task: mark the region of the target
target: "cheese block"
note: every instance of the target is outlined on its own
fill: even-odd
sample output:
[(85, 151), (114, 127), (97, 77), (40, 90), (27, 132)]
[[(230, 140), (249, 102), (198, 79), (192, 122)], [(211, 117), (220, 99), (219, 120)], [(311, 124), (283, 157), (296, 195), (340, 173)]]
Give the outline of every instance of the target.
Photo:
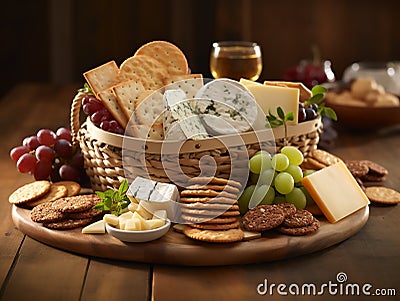
[(82, 233), (85, 234), (104, 234), (105, 232), (105, 222), (102, 220), (100, 220), (91, 224), (90, 224), (82, 229)]
[[(178, 209), (179, 196), (179, 192), (176, 185), (172, 184), (159, 182), (138, 176), (132, 183), (129, 188), (129, 194), (139, 201), (139, 206), (144, 208), (147, 211), (153, 214), (158, 210), (165, 210), (167, 213), (167, 217), (171, 220), (173, 220), (175, 216)], [(134, 214), (138, 212), (136, 211)]]
[(206, 130), (201, 122), (200, 118), (193, 109), (190, 103), (190, 99), (187, 99), (186, 93), (180, 89), (174, 89), (172, 90), (168, 90), (164, 92), (163, 102), (164, 112), (164, 133), (165, 139), (176, 140), (184, 140), (188, 139), (199, 140), (209, 138)]
[(256, 122), (258, 115), (256, 101), (248, 89), (239, 82), (227, 79), (216, 79), (206, 84), (200, 89), (196, 95), (195, 111), (200, 114), (209, 133), (213, 135), (219, 135), (232, 134), (244, 132), (251, 130)]
[(343, 162), (339, 162), (335, 164), (315, 172), (303, 178), (302, 183), (330, 223), (334, 223), (353, 213), (369, 204), (369, 199), (360, 187), (351, 173)]
[(256, 101), (266, 116), (270, 112), (276, 116), (277, 107), (281, 107), (286, 114), (290, 112), (294, 113), (294, 121), (288, 121), (288, 124), (296, 125), (298, 121), (298, 109), (300, 92), (298, 88), (285, 87), (277, 86), (269, 86), (257, 83), (255, 83), (242, 80), (243, 84), (246, 85), (249, 90), (253, 95)]

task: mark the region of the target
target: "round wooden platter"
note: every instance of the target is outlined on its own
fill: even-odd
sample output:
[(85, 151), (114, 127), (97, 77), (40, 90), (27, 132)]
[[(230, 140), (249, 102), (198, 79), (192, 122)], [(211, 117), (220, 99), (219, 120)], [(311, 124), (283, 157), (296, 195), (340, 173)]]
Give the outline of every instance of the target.
[(12, 211), (13, 221), (20, 231), (36, 240), (57, 248), (81, 254), (104, 258), (158, 264), (166, 264), (192, 266), (207, 266), (245, 264), (278, 260), (315, 252), (334, 245), (356, 234), (367, 222), (369, 215), (369, 210), (368, 206), (356, 212), (342, 220), (333, 224), (324, 219), (320, 219), (321, 225), (320, 229), (313, 234), (305, 236), (291, 236), (283, 235), (273, 231), (266, 233), (260, 238), (242, 242), (225, 244), (205, 243), (192, 240), (177, 232), (171, 228), (166, 235), (155, 241), (143, 243), (125, 243), (107, 234), (99, 234), (93, 235), (81, 233), (81, 229), (59, 231), (48, 229), (30, 219), (30, 210), (19, 208), (14, 205)]

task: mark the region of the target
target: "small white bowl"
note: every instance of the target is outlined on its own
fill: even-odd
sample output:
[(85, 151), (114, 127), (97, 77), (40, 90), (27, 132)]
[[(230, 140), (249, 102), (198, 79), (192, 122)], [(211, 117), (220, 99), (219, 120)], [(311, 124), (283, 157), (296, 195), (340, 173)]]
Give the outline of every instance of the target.
[(146, 242), (158, 239), (167, 233), (171, 225), (171, 221), (167, 218), (165, 225), (155, 229), (150, 230), (136, 231), (121, 230), (114, 227), (106, 223), (106, 229), (107, 233), (113, 236), (122, 241), (129, 242)]

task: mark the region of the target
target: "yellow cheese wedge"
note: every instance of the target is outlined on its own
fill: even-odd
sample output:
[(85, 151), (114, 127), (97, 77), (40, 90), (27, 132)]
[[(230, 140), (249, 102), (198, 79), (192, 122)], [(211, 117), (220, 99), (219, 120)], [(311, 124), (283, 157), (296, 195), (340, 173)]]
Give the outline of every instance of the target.
[(343, 162), (340, 162), (315, 172), (303, 178), (302, 182), (304, 186), (310, 194), (329, 222), (334, 223), (353, 213), (369, 204), (369, 199), (360, 187), (357, 182)]
[(273, 115), (277, 115), (276, 111), (277, 107), (281, 107), (285, 114), (292, 112), (294, 113), (294, 121), (288, 121), (288, 123), (293, 125), (297, 124), (298, 116), (299, 94), (299, 89), (295, 88), (275, 86), (268, 86), (260, 84), (254, 83), (248, 83), (244, 81), (242, 82), (253, 95), (255, 97), (256, 101), (263, 111), (267, 116), (270, 110)]
[(100, 220), (91, 224), (90, 224), (82, 229), (82, 233), (85, 234), (104, 234), (105, 232), (105, 222), (102, 220)]

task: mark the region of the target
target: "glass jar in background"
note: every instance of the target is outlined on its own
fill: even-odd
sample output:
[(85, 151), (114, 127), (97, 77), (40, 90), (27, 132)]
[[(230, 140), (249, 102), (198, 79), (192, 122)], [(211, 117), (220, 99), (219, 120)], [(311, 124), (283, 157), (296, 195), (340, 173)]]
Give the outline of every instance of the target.
[(362, 77), (370, 77), (376, 80), (376, 82), (384, 87), (385, 91), (396, 95), (400, 95), (400, 62), (388, 62), (384, 63), (380, 62), (356, 62), (346, 68), (343, 74), (343, 81), (347, 83), (354, 79)]
[(236, 80), (243, 78), (255, 81), (259, 78), (263, 67), (261, 49), (259, 45), (255, 42), (237, 41), (224, 41), (222, 42), (216, 42), (212, 44), (212, 48), (210, 56), (210, 70), (214, 78), (228, 78)]

